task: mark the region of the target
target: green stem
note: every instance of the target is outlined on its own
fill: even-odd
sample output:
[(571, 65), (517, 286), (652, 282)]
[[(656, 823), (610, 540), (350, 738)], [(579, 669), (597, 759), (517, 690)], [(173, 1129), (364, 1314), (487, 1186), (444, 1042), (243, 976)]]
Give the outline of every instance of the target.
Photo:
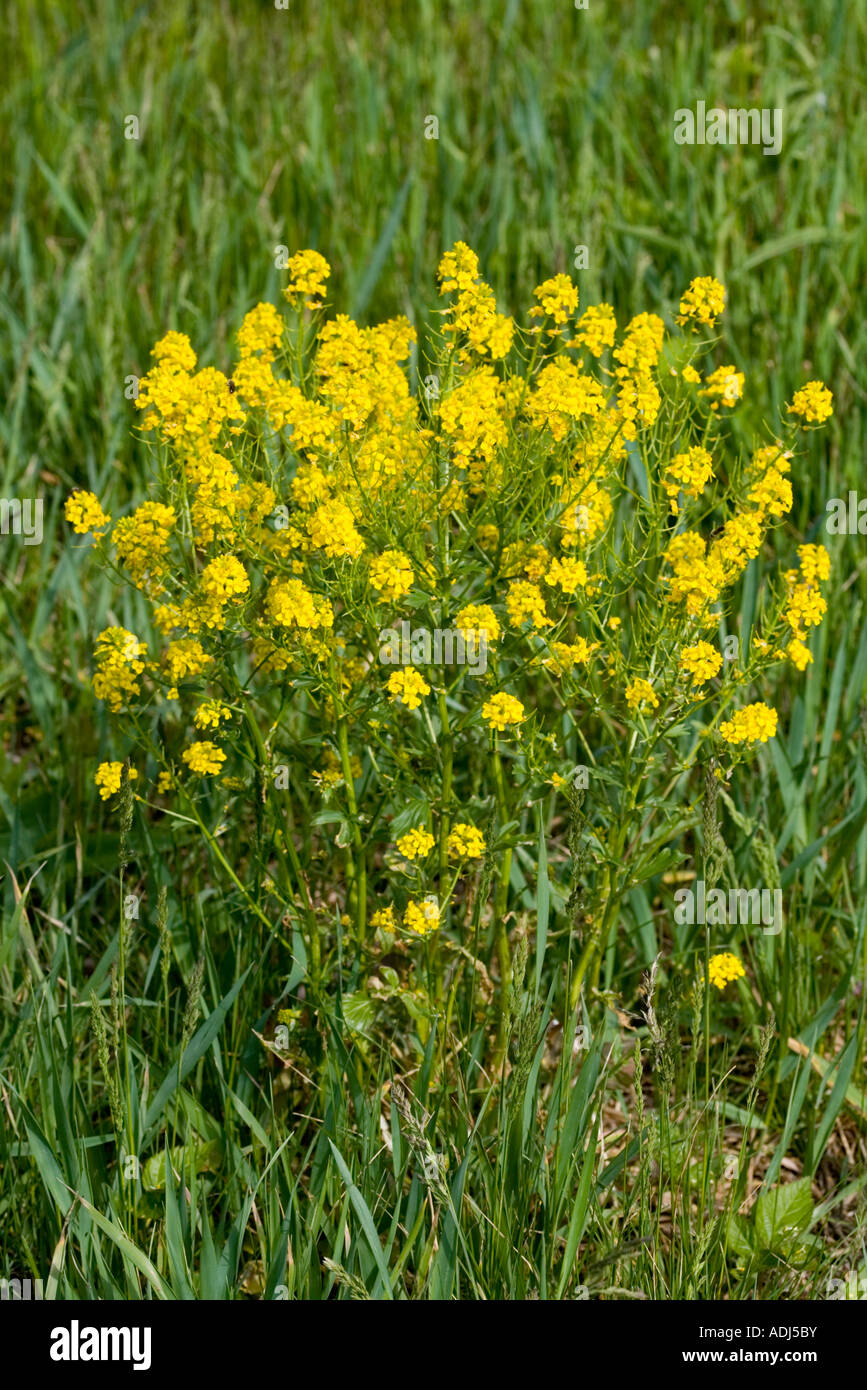
[[(495, 899), (495, 939), (500, 975), (497, 1045), (498, 1061), (504, 1058), (508, 1040), (507, 1035), (508, 1003), (511, 984), (511, 958), (507, 927), (505, 920), (508, 902), (512, 856), (511, 846), (502, 851), (499, 877)], [(501, 828), (509, 821), (502, 764), (497, 744), (497, 736), (494, 732), (493, 764), (498, 812)]]

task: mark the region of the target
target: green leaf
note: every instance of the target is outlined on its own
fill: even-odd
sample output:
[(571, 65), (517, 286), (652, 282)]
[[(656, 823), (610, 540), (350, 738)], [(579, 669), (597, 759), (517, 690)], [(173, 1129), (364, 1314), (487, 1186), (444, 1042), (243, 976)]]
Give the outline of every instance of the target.
[(800, 1233), (809, 1227), (813, 1214), (810, 1177), (803, 1177), (796, 1181), (762, 1192), (757, 1200), (754, 1215), (754, 1228), (757, 1247), (768, 1250), (780, 1250), (790, 1243), (792, 1236)]
[(371, 1034), (375, 1019), (375, 1005), (363, 991), (359, 991), (343, 996), (342, 1005), (344, 1020), (350, 1031), (365, 1034)]

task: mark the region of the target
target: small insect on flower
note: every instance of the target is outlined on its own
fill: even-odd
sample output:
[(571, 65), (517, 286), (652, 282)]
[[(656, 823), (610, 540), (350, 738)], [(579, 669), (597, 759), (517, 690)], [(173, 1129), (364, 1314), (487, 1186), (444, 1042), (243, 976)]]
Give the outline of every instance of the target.
[(745, 977), (746, 972), (741, 961), (732, 953), (727, 952), (714, 955), (708, 963), (708, 978), (710, 983), (721, 991), (732, 981)]

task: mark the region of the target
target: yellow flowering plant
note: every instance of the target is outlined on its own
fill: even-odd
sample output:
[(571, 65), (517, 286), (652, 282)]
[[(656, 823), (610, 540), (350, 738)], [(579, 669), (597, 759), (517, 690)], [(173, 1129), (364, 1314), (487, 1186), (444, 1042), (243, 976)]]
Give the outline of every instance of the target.
[[(745, 449), (732, 421), (749, 389), (743, 372), (714, 362), (726, 290), (710, 276), (692, 281), (668, 323), (649, 312), (618, 326), (610, 305), (584, 306), (566, 274), (542, 282), (521, 321), (501, 313), (471, 248), (458, 242), (439, 265), (440, 303), (416, 377), (417, 332), (405, 317), (366, 328), (326, 305), (329, 264), (315, 250), (290, 258), (283, 306), (256, 305), (237, 328), (237, 359), (226, 370), (200, 365), (190, 339), (173, 329), (156, 344), (135, 405), (154, 456), (152, 491), (112, 520), (93, 493), (73, 492), (65, 513), (75, 535), (93, 534), (98, 561), (135, 595), (136, 631), (112, 625), (96, 638), (92, 691), (110, 712), (145, 814), (171, 813), (194, 828), (260, 929), (285, 937), (294, 977), (323, 990), (347, 920), (357, 953), (359, 991), (385, 951), (408, 953), (436, 1009), (451, 1009), (458, 976), (476, 960), (492, 965), (501, 993), (499, 1049), (505, 1047), (513, 924), (536, 903), (525, 849), (550, 833), (556, 806), (569, 814), (574, 882), (551, 880), (553, 910), (569, 928), (565, 986), (572, 1005), (599, 976), (629, 893), (682, 862), (697, 824), (702, 763), (724, 778), (778, 732), (774, 690), (810, 664), (809, 634), (823, 617), (830, 560), (821, 545), (798, 546), (796, 565), (752, 589), (748, 611), (738, 602), (743, 579), (792, 508), (791, 459), (832, 411), (831, 393), (818, 381), (799, 389), (774, 434)], [(119, 790), (120, 762), (94, 770), (101, 798)], [(233, 861), (221, 846), (221, 826), (246, 826)], [(265, 881), (281, 912), (263, 905)]]

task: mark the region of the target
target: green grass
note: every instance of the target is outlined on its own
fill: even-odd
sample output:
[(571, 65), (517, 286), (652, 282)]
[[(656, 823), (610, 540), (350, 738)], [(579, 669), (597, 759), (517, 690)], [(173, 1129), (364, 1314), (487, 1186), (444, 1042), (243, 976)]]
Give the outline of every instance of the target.
[[(867, 10), (838, 0), (793, 5), (648, 3), (577, 11), (565, 3), (368, 5), (246, 4), (31, 6), (11, 0), (5, 18), (13, 59), (2, 105), (0, 472), (4, 497), (44, 496), (47, 530), (38, 548), (5, 536), (0, 637), (0, 856), (4, 869), (0, 953), (0, 1272), (49, 1277), (58, 1296), (89, 1298), (290, 1296), (310, 1298), (821, 1297), (830, 1277), (864, 1265), (867, 840), (865, 538), (824, 536), (824, 502), (863, 484), (867, 334), (864, 321)], [(317, 1018), (303, 997), (288, 1056), (272, 1052), (274, 1008), (298, 988), (282, 926), (266, 934), (184, 825), (138, 815), (122, 886), (116, 818), (96, 798), (92, 770), (110, 748), (109, 721), (86, 687), (93, 637), (109, 619), (132, 624), (131, 611), (71, 540), (59, 508), (73, 484), (93, 488), (114, 511), (141, 495), (150, 466), (123, 389), (168, 327), (188, 332), (203, 360), (228, 370), (240, 315), (280, 289), (274, 246), (316, 246), (334, 266), (330, 298), (367, 322), (431, 305), (438, 256), (459, 236), (473, 245), (505, 311), (525, 310), (534, 285), (589, 247), (589, 269), (574, 273), (584, 302), (669, 312), (692, 275), (717, 274), (729, 288), (724, 357), (748, 374), (745, 426), (758, 433), (806, 377), (822, 377), (835, 392), (836, 419), (794, 466), (795, 503), (780, 543), (825, 539), (833, 553), (831, 604), (808, 672), (789, 694), (782, 734), (719, 811), (735, 874), (747, 882), (767, 844), (787, 899), (784, 935), (753, 940), (748, 959), (757, 994), (719, 1025), (712, 1077), (707, 1077), (684, 1002), (686, 967), (665, 960), (656, 984), (657, 1038), (642, 1017), (641, 976), (672, 944), (655, 898), (633, 895), (629, 933), (607, 954), (588, 1047), (571, 1049), (578, 1019), (561, 997), (570, 867), (565, 823), (539, 826), (528, 810), (512, 883), (531, 935), (526, 991), (514, 998), (512, 1068), (504, 1079), (483, 1070), (484, 1028), (470, 1016), (446, 1087), (435, 1059), (456, 1031), (433, 1029), (418, 1061), (397, 1004), (381, 1001), (385, 1037), (351, 1031), (345, 1013), (356, 983), (331, 904), (332, 993)], [(672, 111), (697, 102), (784, 108), (783, 154), (675, 146)], [(750, 1194), (802, 1176), (813, 1180), (804, 1236), (781, 1233), (771, 1197), (733, 1229), (727, 1218)], [(123, 893), (143, 895), (119, 983), (128, 1008), (112, 1001)], [(127, 1150), (141, 1157), (143, 1183), (125, 1181), (105, 1074), (127, 1079), (116, 1105)], [(296, 826), (303, 863), (315, 856), (311, 801)], [(107, 1022), (108, 1074), (100, 1062), (94, 1007)], [(548, 913), (548, 953), (534, 955), (538, 922)], [(140, 117), (140, 140), (123, 139), (128, 114)], [(776, 1025), (754, 1084), (771, 1008)], [(439, 118), (439, 140), (423, 138), (429, 114)], [(410, 1078), (412, 1097), (394, 1092), (394, 1075)]]

